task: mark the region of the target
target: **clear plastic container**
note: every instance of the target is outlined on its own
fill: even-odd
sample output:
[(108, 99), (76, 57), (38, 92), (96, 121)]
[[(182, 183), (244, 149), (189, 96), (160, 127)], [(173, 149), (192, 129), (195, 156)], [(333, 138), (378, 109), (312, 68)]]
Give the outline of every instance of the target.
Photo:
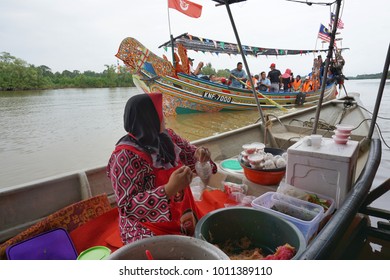
[(297, 188), (284, 182), (281, 182), (279, 186), (276, 191), (276, 192), (293, 197), (322, 206), (324, 209), (324, 218), (329, 215), (333, 214), (333, 213), (335, 209), (335, 200), (327, 196), (308, 191), (307, 191), (303, 189)]
[(295, 224), (303, 234), (308, 243), (317, 231), (324, 214), (324, 210), (322, 206), (305, 201), (279, 193), (273, 192), (267, 192), (252, 201), (252, 206), (256, 209), (262, 209), (276, 214)]

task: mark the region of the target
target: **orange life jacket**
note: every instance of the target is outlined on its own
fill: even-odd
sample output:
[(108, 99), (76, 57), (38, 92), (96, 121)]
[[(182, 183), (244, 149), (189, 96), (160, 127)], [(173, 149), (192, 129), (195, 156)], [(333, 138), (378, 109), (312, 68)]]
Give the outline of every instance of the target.
[(301, 78), (298, 82), (295, 78), (294, 80), (291, 84), (293, 89), (293, 91), (299, 91), (299, 90), (301, 86), (302, 82)]
[[(249, 89), (251, 89), (251, 84), (249, 78), (246, 82), (246, 87)], [(253, 77), (252, 80), (255, 87), (257, 86), (258, 79), (257, 81), (257, 79)]]
[(316, 78), (313, 82), (313, 90), (315, 91), (319, 89), (320, 87), (320, 82), (318, 78)]
[(302, 90), (302, 92), (308, 92), (313, 90), (313, 85), (311, 80), (306, 80), (303, 85)]

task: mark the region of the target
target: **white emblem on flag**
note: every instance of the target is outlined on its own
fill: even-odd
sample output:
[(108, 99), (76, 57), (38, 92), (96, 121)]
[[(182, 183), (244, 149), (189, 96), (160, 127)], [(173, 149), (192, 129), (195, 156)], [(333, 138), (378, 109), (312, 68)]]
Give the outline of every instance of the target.
[(184, 0), (180, 0), (180, 6), (182, 10), (188, 10), (189, 4)]

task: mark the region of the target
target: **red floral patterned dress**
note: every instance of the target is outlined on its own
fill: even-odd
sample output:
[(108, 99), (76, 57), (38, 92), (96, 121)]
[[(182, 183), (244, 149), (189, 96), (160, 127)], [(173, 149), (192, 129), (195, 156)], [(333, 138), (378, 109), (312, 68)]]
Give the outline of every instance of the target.
[[(194, 157), (196, 146), (192, 145), (186, 140), (177, 135), (173, 130), (167, 129), (168, 133), (171, 137), (173, 142), (176, 146), (176, 162), (178, 162), (178, 166), (167, 169), (154, 167), (152, 157), (148, 154), (140, 150), (135, 146), (118, 145), (112, 154), (107, 167), (107, 174), (111, 181), (116, 196), (116, 200), (119, 211), (119, 224), (122, 241), (126, 244), (143, 238), (161, 234), (180, 234), (180, 217), (185, 215), (178, 208), (176, 203), (180, 203), (184, 196), (194, 211), (195, 219), (199, 218), (192, 196), (190, 188), (186, 188), (182, 196), (177, 195), (172, 199), (168, 199), (165, 192), (164, 187), (168, 180), (171, 173), (182, 164), (189, 166), (194, 173), (195, 171), (194, 167), (196, 160)], [(187, 232), (182, 229), (181, 233), (191, 235), (193, 231)], [(213, 173), (216, 173), (217, 167), (213, 162)], [(172, 223), (179, 226), (174, 228), (170, 227)]]

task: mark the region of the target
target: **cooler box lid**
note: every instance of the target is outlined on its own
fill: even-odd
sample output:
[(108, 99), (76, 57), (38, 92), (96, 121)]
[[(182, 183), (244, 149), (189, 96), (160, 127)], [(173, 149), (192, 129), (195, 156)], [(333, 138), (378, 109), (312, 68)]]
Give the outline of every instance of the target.
[(309, 146), (306, 141), (307, 136), (288, 148), (287, 151), (288, 155), (293, 155), (306, 156), (342, 162), (350, 162), (356, 153), (358, 148), (359, 142), (351, 140), (348, 141), (347, 144), (336, 144), (333, 139), (322, 138), (322, 142), (320, 147)]
[(10, 246), (6, 250), (6, 255), (9, 260), (76, 260), (78, 255), (76, 250), (69, 236), (68, 232), (64, 229), (58, 228), (43, 233)]

